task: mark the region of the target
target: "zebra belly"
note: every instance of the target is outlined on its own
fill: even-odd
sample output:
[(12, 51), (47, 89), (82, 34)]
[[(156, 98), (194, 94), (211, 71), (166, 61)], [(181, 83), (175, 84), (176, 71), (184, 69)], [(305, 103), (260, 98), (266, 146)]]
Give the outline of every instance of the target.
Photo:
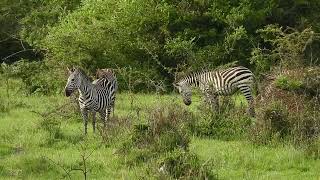
[(225, 96), (234, 94), (238, 89), (237, 87), (225, 87), (223, 88), (217, 88), (216, 90), (216, 94), (219, 95)]
[(82, 100), (80, 97), (79, 100), (80, 109), (84, 109), (93, 110), (98, 112), (99, 111), (104, 110), (107, 108), (104, 106), (99, 106), (98, 102), (97, 102), (94, 100)]

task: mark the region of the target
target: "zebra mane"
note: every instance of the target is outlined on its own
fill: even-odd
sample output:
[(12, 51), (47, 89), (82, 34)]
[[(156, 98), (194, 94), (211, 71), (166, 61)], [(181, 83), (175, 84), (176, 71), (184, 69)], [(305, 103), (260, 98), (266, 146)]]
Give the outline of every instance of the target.
[(91, 82), (94, 80), (86, 74), (85, 71), (80, 68), (78, 68), (76, 69), (81, 76), (87, 80)]
[[(204, 68), (200, 70), (193, 72), (190, 73), (186, 75), (180, 75), (180, 79), (179, 77), (175, 82), (179, 82), (184, 81), (191, 78), (192, 77), (198, 76), (198, 75), (206, 73), (218, 71), (234, 67), (237, 67), (235, 64), (236, 63), (229, 63), (231, 64), (227, 64), (223, 66), (219, 66), (214, 69), (210, 69)], [(238, 66), (238, 67), (242, 67), (243, 66)]]
[(184, 81), (192, 77), (198, 76), (198, 75), (212, 71), (214, 70), (203, 69), (195, 72), (192, 72), (186, 75), (181, 75), (180, 78), (178, 78), (176, 82), (179, 82)]

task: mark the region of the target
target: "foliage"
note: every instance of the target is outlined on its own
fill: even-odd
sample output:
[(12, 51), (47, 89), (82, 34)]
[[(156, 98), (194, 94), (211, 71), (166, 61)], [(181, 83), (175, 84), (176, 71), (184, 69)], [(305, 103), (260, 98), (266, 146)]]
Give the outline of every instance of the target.
[(125, 164), (131, 167), (139, 166), (143, 163), (146, 163), (152, 168), (147, 170), (151, 177), (157, 176), (161, 177), (184, 178), (192, 178), (196, 177), (207, 178), (213, 178), (214, 176), (208, 166), (201, 164), (197, 156), (189, 152), (188, 146), (190, 141), (189, 136), (190, 131), (188, 130), (191, 122), (193, 121), (193, 116), (178, 105), (171, 105), (169, 106), (164, 106), (158, 107), (151, 111), (148, 124), (136, 124), (131, 131), (130, 139), (127, 139), (120, 147), (117, 153), (121, 156), (124, 156), (124, 160)]
[(216, 175), (214, 175), (211, 171), (209, 165), (211, 164), (207, 162), (202, 163), (199, 159), (197, 155), (189, 152), (186, 152), (180, 149), (177, 149), (172, 152), (166, 154), (158, 160), (158, 163), (156, 171), (158, 171), (159, 177), (164, 178), (164, 177), (178, 179), (194, 179), (196, 176), (196, 179), (211, 179), (209, 180), (217, 179)]
[(197, 121), (193, 125), (192, 130), (196, 135), (204, 137), (210, 137), (222, 139), (229, 140), (241, 139), (248, 131), (252, 121), (248, 115), (247, 117), (244, 107), (236, 107), (234, 102), (229, 97), (225, 97), (221, 100), (220, 105), (218, 110), (214, 110), (207, 104), (202, 104), (199, 108), (199, 112), (196, 117)]
[[(38, 1), (30, 0), (13, 2), (5, 0), (1, 3), (4, 16), (0, 19), (0, 23), (7, 25), (0, 28), (0, 35), (5, 41), (0, 41), (1, 55), (2, 61), (12, 63), (23, 57), (29, 61), (36, 59), (48, 61), (47, 66), (62, 70), (68, 65), (80, 65), (94, 75), (96, 68), (103, 68), (107, 67), (116, 69), (130, 67), (137, 73), (132, 74), (132, 78), (145, 81), (140, 74), (145, 74), (148, 79), (163, 81), (166, 89), (174, 77), (174, 71), (190, 69), (193, 71), (205, 68), (212, 68), (232, 62), (249, 67), (257, 72), (268, 71), (276, 62), (286, 66), (291, 65), (315, 63), (319, 48), (318, 33), (320, 26), (318, 22), (320, 6), (319, 2), (311, 0), (293, 1), (278, 1), (236, 0), (228, 2), (220, 0), (210, 0), (200, 1), (190, 0), (176, 1), (168, 0), (162, 1), (156, 0), (146, 2), (142, 0), (133, 1), (97, 0), (76, 0), (68, 1), (64, 0), (48, 1), (44, 0)], [(147, 89), (149, 85), (141, 83), (136, 90)], [(122, 79), (120, 84), (126, 83)], [(121, 88), (128, 89), (128, 85)], [(6, 48), (9, 44), (10, 48)]]
[(251, 137), (254, 142), (263, 144), (267, 144), (275, 140), (276, 141), (280, 139), (299, 146), (304, 146), (304, 144), (311, 145), (314, 140), (319, 136), (319, 127), (320, 123), (319, 118), (319, 95), (317, 91), (317, 87), (315, 87), (316, 90), (310, 92), (306, 79), (317, 79), (317, 73), (312, 72), (312, 70), (304, 69), (295, 69), (286, 71), (286, 75), (279, 76), (276, 80), (268, 85), (262, 92), (257, 102), (259, 108), (256, 125), (252, 129)]
[(60, 93), (64, 83), (62, 80), (63, 73), (61, 71), (57, 71), (53, 69), (49, 68), (47, 64), (41, 61), (37, 61), (29, 62), (25, 60), (20, 60), (22, 61), (18, 61), (11, 65), (3, 64), (2, 65), (4, 71), (3, 74), (9, 78), (17, 79), (21, 79), (24, 84), (21, 88), (25, 89), (27, 94), (30, 94), (39, 92), (43, 94), (47, 94)]
[(188, 149), (189, 138), (189, 134), (188, 127), (192, 120), (192, 115), (186, 111), (182, 110), (179, 110), (179, 106), (175, 106), (171, 105), (166, 107), (165, 106), (157, 108), (151, 111), (148, 124), (139, 124), (133, 127), (133, 129), (131, 132), (131, 139), (127, 142), (123, 144), (122, 148), (120, 148), (120, 152), (125, 152), (135, 148), (140, 149), (149, 149), (146, 151), (150, 151), (150, 153), (159, 153), (168, 152), (178, 148)]
[(304, 74), (303, 83), (304, 89), (307, 94), (312, 97), (316, 97), (317, 95), (319, 98), (320, 92), (320, 67), (312, 67), (307, 70), (305, 76)]
[(277, 87), (284, 90), (293, 91), (300, 90), (302, 87), (303, 83), (301, 81), (293, 80), (292, 80), (285, 76), (280, 76), (276, 79), (275, 83), (276, 87)]
[[(251, 62), (256, 64), (258, 69), (264, 71), (270, 70), (272, 66), (278, 65), (286, 67), (295, 68), (305, 65), (309, 65), (310, 62), (307, 58), (306, 60), (305, 51), (309, 45), (313, 43), (318, 37), (311, 28), (307, 28), (300, 32), (297, 30), (292, 28), (288, 28), (284, 29), (276, 25), (267, 25), (265, 28), (257, 30), (263, 40), (266, 44), (265, 47), (258, 47), (253, 49), (251, 53), (252, 55)], [(269, 44), (272, 47), (267, 48)]]

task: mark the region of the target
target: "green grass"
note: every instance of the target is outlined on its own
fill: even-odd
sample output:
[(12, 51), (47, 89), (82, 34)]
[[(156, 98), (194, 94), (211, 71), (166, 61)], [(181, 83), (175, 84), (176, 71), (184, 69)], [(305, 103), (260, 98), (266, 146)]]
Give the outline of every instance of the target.
[[(8, 112), (0, 112), (0, 179), (58, 179), (66, 175), (64, 168), (68, 169), (81, 167), (81, 154), (92, 154), (88, 159), (89, 179), (135, 179), (144, 177), (142, 169), (147, 167), (128, 167), (123, 164), (115, 153), (115, 147), (101, 145), (101, 138), (97, 135), (93, 134), (91, 126), (88, 126), (89, 133), (87, 137), (83, 137), (83, 126), (80, 113), (75, 117), (65, 119), (61, 117), (61, 129), (62, 135), (52, 142), (48, 142), (49, 133), (39, 126), (42, 118), (32, 111), (44, 112), (68, 102), (68, 98), (61, 95), (51, 96), (42, 96), (38, 95), (24, 96), (19, 92), (13, 91), (10, 95), (12, 102), (10, 102), (12, 109)], [(289, 145), (263, 146), (256, 146), (244, 140), (240, 141), (224, 141), (215, 139), (195, 138), (192, 139), (190, 149), (197, 154), (205, 161), (209, 160), (212, 164), (212, 171), (216, 173), (220, 179), (316, 179), (320, 177), (320, 161), (307, 158), (302, 150)], [(183, 103), (178, 95), (131, 94), (123, 93), (117, 96), (115, 115), (120, 116), (130, 116), (134, 119), (139, 119), (135, 123), (146, 120), (151, 108), (163, 103), (177, 101)], [(194, 100), (194, 103), (189, 107), (192, 111), (197, 112), (197, 107), (201, 101), (198, 95)], [(80, 179), (83, 174), (79, 171), (71, 171), (70, 175), (72, 179)], [(239, 107), (244, 101), (243, 97), (235, 96), (236, 104)], [(6, 100), (5, 89), (0, 89), (0, 99)], [(86, 148), (81, 150), (81, 145)]]
[(265, 146), (256, 146), (244, 141), (222, 141), (218, 140), (194, 138), (191, 145), (192, 151), (200, 155), (202, 159), (206, 160), (210, 159), (213, 163), (213, 169), (218, 173), (218, 177), (222, 179), (318, 179), (320, 176), (320, 161), (306, 158), (302, 149), (297, 149), (289, 145), (279, 145), (275, 147)]

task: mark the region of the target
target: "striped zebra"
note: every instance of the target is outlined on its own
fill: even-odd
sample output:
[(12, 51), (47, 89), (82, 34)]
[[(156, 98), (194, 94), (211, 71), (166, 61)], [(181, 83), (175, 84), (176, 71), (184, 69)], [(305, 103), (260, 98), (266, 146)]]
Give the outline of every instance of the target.
[(192, 102), (191, 98), (192, 94), (191, 86), (198, 87), (204, 94), (206, 101), (207, 99), (212, 106), (215, 110), (218, 106), (218, 97), (221, 95), (233, 95), (238, 89), (242, 92), (249, 104), (248, 112), (251, 116), (255, 116), (253, 104), (252, 88), (254, 81), (254, 75), (249, 69), (244, 67), (239, 66), (237, 67), (208, 71), (197, 72), (186, 76), (182, 78), (178, 81), (173, 84), (179, 91), (180, 94), (182, 95), (183, 101), (186, 105), (190, 105)]
[[(114, 116), (114, 109), (115, 105), (116, 93), (118, 89), (118, 85), (116, 76), (113, 70), (109, 68), (105, 69), (98, 69), (96, 73), (96, 80), (92, 82), (94, 83), (92, 84), (97, 84), (98, 86), (105, 87), (103, 81), (100, 80), (106, 78), (108, 83), (109, 82), (110, 82), (112, 87), (113, 87), (111, 94), (113, 94), (113, 96), (111, 98), (111, 106)], [(95, 117), (95, 114), (93, 114), (93, 117)]]
[[(109, 81), (107, 78), (101, 78), (93, 84), (90, 78), (86, 75), (82, 69), (78, 68), (72, 68), (70, 71), (68, 68), (69, 74), (67, 83), (65, 89), (65, 93), (68, 98), (74, 91), (78, 89), (79, 93), (79, 102), (80, 108), (84, 123), (84, 131), (86, 135), (87, 133), (88, 115), (88, 111), (99, 112), (105, 128), (107, 120), (108, 121), (111, 109), (113, 96), (115, 95), (114, 87), (114, 83)], [(95, 116), (92, 123), (93, 127), (93, 131), (95, 132)]]

